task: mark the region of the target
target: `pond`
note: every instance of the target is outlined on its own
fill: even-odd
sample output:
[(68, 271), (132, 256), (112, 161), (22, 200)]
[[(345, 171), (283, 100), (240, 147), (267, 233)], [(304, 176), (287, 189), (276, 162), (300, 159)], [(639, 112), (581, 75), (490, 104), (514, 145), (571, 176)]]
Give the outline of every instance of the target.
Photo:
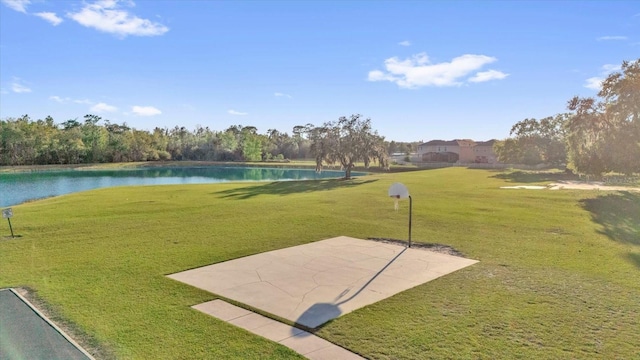
[[(142, 168), (130, 170), (77, 170), (7, 173), (0, 174), (0, 207), (6, 207), (37, 199), (100, 188), (120, 186), (180, 184), (215, 183), (234, 181), (282, 181), (336, 178), (344, 176), (344, 171), (324, 171), (317, 173), (311, 169), (236, 167), (209, 166), (201, 167)], [(351, 173), (356, 177), (365, 173)]]

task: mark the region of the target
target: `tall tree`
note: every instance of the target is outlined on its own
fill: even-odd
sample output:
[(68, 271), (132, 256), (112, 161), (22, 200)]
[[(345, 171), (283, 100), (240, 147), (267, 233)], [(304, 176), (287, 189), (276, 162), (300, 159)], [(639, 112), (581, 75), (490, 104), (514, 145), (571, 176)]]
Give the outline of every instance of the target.
[(517, 140), (513, 138), (508, 138), (501, 141), (496, 141), (493, 146), (493, 149), (497, 156), (499, 162), (509, 164), (517, 164), (522, 162), (522, 157), (520, 148)]
[(570, 116), (569, 114), (559, 114), (554, 117), (547, 117), (540, 120), (532, 119), (525, 119), (517, 123), (511, 128), (510, 135), (513, 138), (500, 142), (496, 142), (494, 149), (500, 162), (506, 163), (536, 165), (542, 163), (557, 165), (566, 163), (565, 134), (565, 124)]
[(86, 162), (92, 163), (97, 162), (102, 162), (104, 157), (104, 153), (107, 142), (108, 135), (106, 129), (98, 124), (102, 119), (102, 118), (96, 115), (88, 114), (84, 116), (85, 122), (81, 127), (83, 136), (81, 137), (86, 148)]
[(345, 172), (345, 179), (350, 179), (352, 170), (357, 162), (362, 160), (367, 168), (371, 161), (377, 161), (381, 167), (388, 168), (388, 156), (384, 142), (384, 138), (378, 135), (377, 131), (372, 130), (370, 119), (363, 119), (358, 113), (348, 117), (340, 117), (337, 122), (328, 122), (320, 127), (309, 127), (308, 132), (311, 143), (311, 151), (316, 161), (316, 168), (319, 172), (325, 163), (330, 164), (339, 163)]
[(568, 109), (575, 112), (567, 125), (568, 132), (567, 141), (571, 163), (572, 167), (579, 172), (596, 175), (611, 171), (629, 174), (640, 172), (640, 59), (633, 62), (623, 61), (620, 72), (612, 73), (603, 81), (601, 89), (598, 94), (599, 99), (573, 97), (568, 104)]
[(261, 137), (253, 132), (249, 131), (243, 131), (242, 146), (242, 155), (244, 160), (249, 161), (258, 161), (262, 160), (262, 144)]

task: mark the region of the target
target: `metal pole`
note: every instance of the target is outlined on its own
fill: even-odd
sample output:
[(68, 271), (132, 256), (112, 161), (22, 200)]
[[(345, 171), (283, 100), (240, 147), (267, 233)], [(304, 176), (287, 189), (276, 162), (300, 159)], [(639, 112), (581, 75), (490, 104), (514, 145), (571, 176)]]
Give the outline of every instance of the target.
[(12, 228), (10, 220), (10, 218), (7, 218), (9, 225), (11, 233), (11, 237), (14, 238), (14, 234)]
[(412, 243), (411, 236), (412, 218), (412, 199), (410, 195), (409, 197), (410, 203), (409, 220), (409, 248), (411, 247)]

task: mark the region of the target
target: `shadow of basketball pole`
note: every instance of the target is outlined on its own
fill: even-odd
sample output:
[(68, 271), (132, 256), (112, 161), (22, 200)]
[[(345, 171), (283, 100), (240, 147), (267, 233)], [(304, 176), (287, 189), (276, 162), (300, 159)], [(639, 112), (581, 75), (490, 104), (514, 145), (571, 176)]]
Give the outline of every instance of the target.
[[(406, 247), (400, 252), (383, 267), (357, 291), (348, 298), (336, 303), (317, 303), (313, 305), (308, 309), (297, 319), (295, 323), (310, 329), (315, 329), (330, 320), (338, 317), (342, 313), (339, 306), (355, 298), (375, 280), (380, 275), (408, 249)], [(347, 293), (349, 289), (347, 289), (335, 300), (339, 300), (343, 295)]]
[(347, 302), (351, 300), (357, 296), (359, 294), (370, 284), (385, 270), (399, 257), (409, 248), (405, 248), (392, 259), (380, 270), (369, 280), (355, 293), (348, 298), (336, 304), (336, 306), (338, 306)]

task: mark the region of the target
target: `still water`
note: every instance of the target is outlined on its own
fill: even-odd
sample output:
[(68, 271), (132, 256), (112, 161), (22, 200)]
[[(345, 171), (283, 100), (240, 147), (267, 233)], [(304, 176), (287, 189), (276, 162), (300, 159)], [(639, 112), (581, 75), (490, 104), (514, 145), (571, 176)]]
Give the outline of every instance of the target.
[[(344, 171), (325, 171), (318, 173), (310, 169), (257, 168), (249, 167), (189, 167), (187, 168), (145, 168), (129, 170), (74, 170), (0, 174), (0, 207), (12, 206), (26, 201), (100, 188), (120, 186), (147, 185), (182, 184), (213, 183), (235, 181), (277, 181), (337, 178), (344, 176)], [(352, 175), (363, 175), (363, 173), (352, 173)]]

